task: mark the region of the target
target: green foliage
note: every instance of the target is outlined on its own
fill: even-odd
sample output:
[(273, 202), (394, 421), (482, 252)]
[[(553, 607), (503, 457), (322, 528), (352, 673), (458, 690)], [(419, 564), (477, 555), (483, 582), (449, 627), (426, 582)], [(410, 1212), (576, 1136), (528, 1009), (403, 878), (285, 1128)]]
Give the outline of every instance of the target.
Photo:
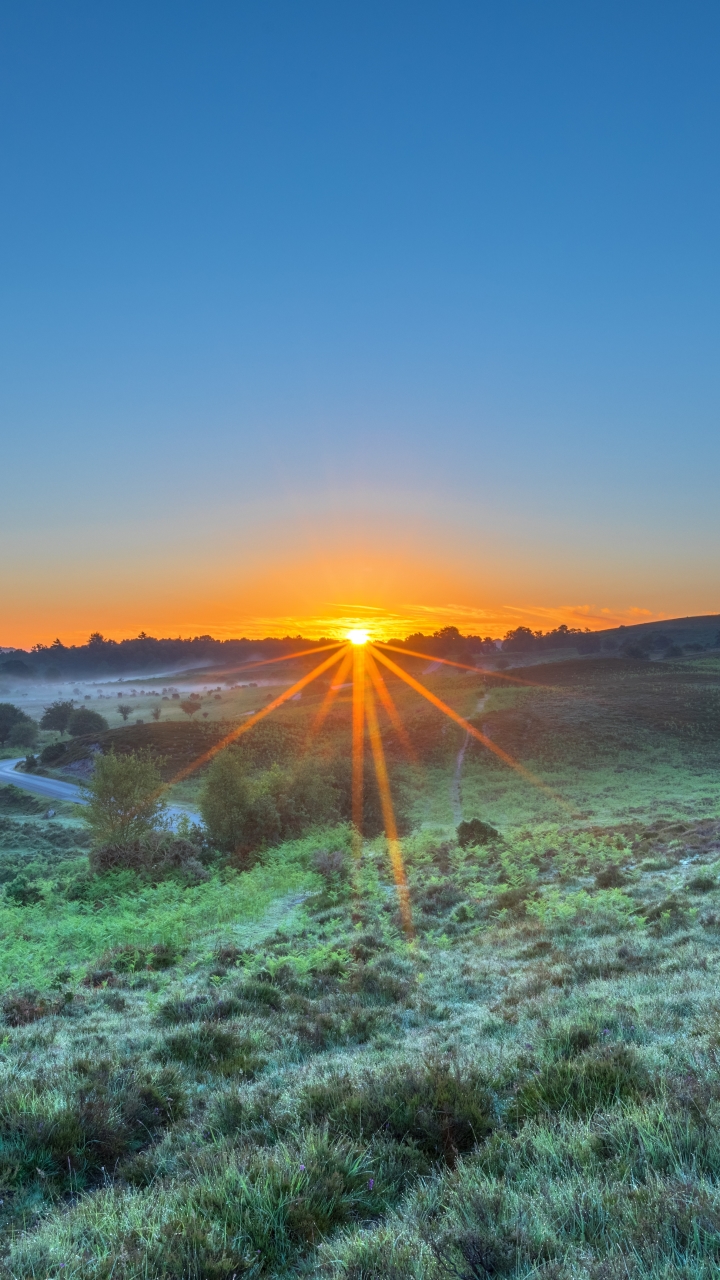
[(43, 811), (44, 806), (36, 797), (13, 785), (0, 785), (0, 811), (4, 813), (25, 814), (37, 814)]
[(340, 798), (330, 770), (319, 767), (317, 762), (305, 761), (289, 772), (276, 765), (258, 775), (248, 774), (243, 757), (227, 750), (217, 757), (210, 767), (201, 800), (202, 814), (212, 841), (221, 849), (245, 858), (254, 851), (300, 836), (311, 826), (327, 825), (340, 818)]
[[(280, 1280), (303, 1274), (339, 1280), (478, 1280), (500, 1275), (519, 1280), (715, 1280), (720, 1262), (720, 1155), (716, 970), (720, 930), (717, 852), (720, 816), (697, 800), (698, 774), (687, 772), (687, 807), (643, 817), (635, 788), (646, 785), (645, 768), (617, 775), (626, 791), (622, 820), (511, 821), (522, 809), (493, 765), (487, 769), (489, 795), (466, 811), (496, 813), (503, 833), (487, 844), (459, 844), (448, 818), (456, 740), (447, 737), (414, 800), (425, 824), (403, 841), (413, 914), (413, 937), (404, 936), (385, 841), (366, 838), (360, 862), (351, 859), (348, 828), (340, 826), (263, 850), (250, 871), (209, 855), (198, 830), (179, 834), (205, 861), (206, 881), (130, 870), (111, 858), (92, 876), (78, 854), (76, 822), (46, 822), (0, 801), (0, 977), (7, 984), (0, 1037), (1, 1159), (7, 1157), (0, 1215), (6, 1215), (4, 1268), (16, 1280), (67, 1275), (76, 1280), (230, 1280)], [(271, 773), (283, 775), (287, 796), (307, 711), (300, 703), (254, 757), (250, 733), (235, 755), (250, 793)], [(338, 791), (340, 815), (346, 812), (346, 778), (332, 727), (313, 763)], [(178, 1104), (137, 1097), (149, 1082), (161, 1092), (161, 1071), (172, 1072), (165, 1094)], [(37, 901), (19, 902), (7, 890), (21, 876)], [(589, 700), (564, 699), (578, 720), (593, 714)]]
[(410, 1144), (432, 1160), (441, 1159), (453, 1165), (459, 1154), (469, 1150), (489, 1134), (497, 1121), (495, 1103), (486, 1078), (476, 1067), (442, 1059), (432, 1059), (420, 1064), (405, 1063), (378, 1073), (368, 1073), (359, 1080), (341, 1075), (303, 1090), (298, 1103), (301, 1116), (308, 1123), (327, 1123), (334, 1132), (367, 1139), (380, 1132), (397, 1142)]
[(90, 868), (97, 876), (124, 870), (131, 870), (140, 876), (154, 882), (173, 875), (189, 883), (197, 883), (208, 879), (209, 873), (202, 863), (203, 851), (198, 845), (171, 832), (148, 831), (142, 838), (128, 839), (99, 846), (92, 849), (89, 856)]
[(553, 1113), (562, 1112), (576, 1116), (586, 1116), (627, 1099), (637, 1099), (651, 1092), (651, 1084), (648, 1072), (633, 1050), (623, 1045), (615, 1045), (603, 1050), (585, 1053), (552, 1063), (526, 1081), (519, 1090), (513, 1104), (513, 1116), (524, 1119), (545, 1112)]
[(67, 723), (67, 730), (73, 737), (102, 732), (108, 729), (108, 722), (101, 714), (87, 707), (80, 707), (72, 711)]
[(26, 721), (29, 717), (19, 708), (13, 704), (0, 702), (0, 746), (5, 744), (8, 740), (12, 728), (19, 722)]
[(59, 731), (61, 735), (65, 733), (74, 710), (74, 700), (56, 700), (45, 708), (40, 723), (41, 729)]
[(92, 1062), (80, 1059), (61, 1083), (45, 1083), (30, 1089), (16, 1084), (5, 1091), (0, 1104), (0, 1184), (20, 1199), (35, 1200), (41, 1190), (45, 1197), (82, 1190), (103, 1179), (103, 1174), (148, 1145), (159, 1131), (184, 1113), (183, 1092), (172, 1070), (144, 1071), (128, 1065), (119, 1069), (108, 1062)]
[(145, 750), (117, 756), (114, 751), (96, 756), (93, 775), (84, 788), (88, 804), (82, 809), (82, 816), (89, 826), (95, 846), (127, 846), (142, 840), (162, 825), (164, 817), (164, 805), (161, 799), (162, 785), (157, 760), (150, 751)]
[(30, 748), (36, 745), (38, 736), (38, 724), (30, 717), (24, 716), (11, 726), (8, 736), (8, 744), (13, 747)]
[(251, 1078), (264, 1066), (266, 1060), (257, 1052), (257, 1046), (251, 1038), (239, 1036), (236, 1032), (219, 1028), (211, 1022), (206, 1022), (175, 1033), (166, 1037), (159, 1051), (160, 1056), (184, 1063), (200, 1069), (223, 1074)]
[(456, 831), (458, 844), (463, 848), (474, 845), (484, 845), (497, 838), (499, 834), (497, 828), (478, 818), (473, 818), (459, 823)]

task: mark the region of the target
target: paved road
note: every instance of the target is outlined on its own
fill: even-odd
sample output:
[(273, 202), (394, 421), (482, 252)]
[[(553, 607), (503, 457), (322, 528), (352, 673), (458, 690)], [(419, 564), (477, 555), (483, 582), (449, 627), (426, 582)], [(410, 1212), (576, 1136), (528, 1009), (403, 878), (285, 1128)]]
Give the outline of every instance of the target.
[[(51, 778), (15, 771), (15, 767), (25, 758), (19, 757), (13, 759), (0, 761), (0, 784), (11, 784), (40, 796), (53, 800), (83, 804), (87, 803), (77, 785)], [(201, 822), (200, 813), (178, 806), (168, 806), (168, 813), (174, 825), (183, 814), (196, 822)]]

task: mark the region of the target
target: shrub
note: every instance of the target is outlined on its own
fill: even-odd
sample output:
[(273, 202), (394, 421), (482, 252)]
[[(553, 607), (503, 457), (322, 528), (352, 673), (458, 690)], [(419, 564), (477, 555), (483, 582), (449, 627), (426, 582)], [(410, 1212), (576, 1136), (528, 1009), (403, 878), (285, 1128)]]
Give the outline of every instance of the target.
[(299, 1099), (299, 1112), (310, 1123), (327, 1122), (332, 1130), (359, 1138), (368, 1138), (379, 1131), (400, 1143), (412, 1144), (431, 1160), (441, 1159), (453, 1165), (459, 1153), (469, 1151), (492, 1131), (496, 1122), (495, 1100), (484, 1076), (475, 1068), (444, 1059), (430, 1059), (418, 1065), (407, 1064), (364, 1076), (357, 1080), (347, 1075), (338, 1075), (325, 1082), (307, 1086)]
[(211, 838), (218, 848), (246, 859), (255, 851), (298, 836), (314, 825), (327, 825), (339, 819), (339, 795), (328, 770), (320, 767), (317, 762), (305, 761), (291, 772), (276, 765), (258, 775), (249, 775), (243, 755), (230, 750), (217, 757), (210, 767), (201, 801), (201, 810)]
[(51, 766), (59, 761), (66, 753), (66, 744), (60, 742), (50, 744), (43, 749), (41, 753), (40, 758), (42, 764)]
[(149, 879), (156, 881), (174, 875), (195, 884), (209, 879), (209, 873), (199, 860), (200, 850), (191, 842), (168, 833), (151, 832), (145, 838), (122, 843), (111, 843), (91, 850), (89, 857), (90, 868), (97, 876), (120, 870), (131, 870)]
[(3, 1017), (6, 1025), (13, 1027), (23, 1026), (33, 1022), (57, 1012), (59, 1006), (57, 1000), (51, 1001), (34, 990), (11, 991), (3, 998), (2, 1007)]
[(41, 890), (37, 884), (28, 879), (27, 875), (20, 873), (5, 885), (6, 896), (17, 905), (26, 906), (34, 904), (41, 901), (43, 896)]
[(705, 893), (714, 890), (717, 886), (717, 882), (713, 876), (701, 873), (691, 878), (687, 883), (687, 888), (694, 893)]
[(31, 815), (40, 814), (45, 806), (36, 798), (20, 788), (10, 784), (8, 785), (0, 786), (0, 810), (6, 812)]
[(201, 1070), (207, 1070), (225, 1074), (238, 1074), (251, 1079), (265, 1064), (265, 1059), (260, 1056), (254, 1043), (247, 1037), (242, 1038), (232, 1030), (226, 1030), (206, 1022), (167, 1036), (159, 1052), (163, 1058), (171, 1058)]
[(108, 722), (101, 714), (89, 708), (80, 707), (72, 712), (67, 723), (67, 729), (71, 736), (81, 736), (87, 734), (99, 733), (108, 729)]
[(34, 1185), (50, 1194), (90, 1186), (121, 1159), (148, 1146), (158, 1132), (184, 1113), (184, 1096), (173, 1071), (151, 1072), (82, 1061), (76, 1063), (74, 1076), (60, 1088), (34, 1093), (17, 1088), (6, 1091), (0, 1112), (0, 1183), (16, 1191)]
[(81, 815), (90, 825), (94, 845), (118, 847), (130, 846), (148, 836), (164, 822), (164, 806), (161, 800), (162, 786), (157, 760), (147, 749), (122, 755), (115, 755), (114, 751), (96, 756), (93, 776), (84, 789), (88, 802)]
[(627, 883), (627, 878), (616, 864), (612, 864), (599, 871), (595, 877), (595, 884), (597, 888), (602, 889), (620, 888)]
[(156, 1019), (162, 1024), (175, 1025), (198, 1021), (217, 1021), (237, 1016), (242, 1010), (242, 1002), (234, 997), (216, 1000), (209, 994), (184, 999), (180, 998), (167, 1001), (160, 1005)]
[(499, 838), (499, 831), (492, 825), (478, 818), (474, 818), (460, 822), (457, 828), (457, 841), (461, 848), (472, 846), (484, 845)]

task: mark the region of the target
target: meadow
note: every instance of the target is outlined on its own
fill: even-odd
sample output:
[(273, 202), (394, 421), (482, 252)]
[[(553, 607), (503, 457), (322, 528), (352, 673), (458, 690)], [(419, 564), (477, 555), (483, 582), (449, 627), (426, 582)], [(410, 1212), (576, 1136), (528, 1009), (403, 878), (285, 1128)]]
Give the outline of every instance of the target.
[[(720, 658), (700, 655), (656, 661), (592, 657), (540, 663), (515, 672), (525, 685), (470, 673), (431, 670), (422, 680), (533, 772), (548, 790), (536, 788), (403, 687), (392, 687), (413, 747), (410, 760), (389, 724), (382, 725), (403, 837), (414, 930), (406, 933), (370, 783), (362, 862), (355, 865), (347, 820), (312, 830), (239, 861), (190, 828), (201, 870), (153, 877), (127, 869), (95, 874), (88, 865), (89, 834), (78, 810), (60, 804), (49, 818), (43, 801), (0, 787), (0, 1002), (0, 1152), (1, 1276), (86, 1280), (223, 1280), (306, 1275), (338, 1280), (483, 1280), (487, 1278), (709, 1280), (720, 1268), (720, 1096), (717, 970), (720, 959)], [(275, 729), (242, 740), (250, 774), (309, 757), (319, 763), (347, 756), (349, 706), (342, 698), (315, 740), (307, 735), (324, 687), (278, 712)], [(260, 692), (240, 689), (210, 700), (204, 727), (168, 710), (168, 725), (112, 725), (109, 740), (118, 752), (155, 744), (168, 779), (200, 742), (216, 739)], [(497, 830), (473, 845), (458, 818), (480, 818)], [(200, 804), (203, 774), (168, 798)], [(76, 761), (93, 744), (78, 740), (71, 750)]]

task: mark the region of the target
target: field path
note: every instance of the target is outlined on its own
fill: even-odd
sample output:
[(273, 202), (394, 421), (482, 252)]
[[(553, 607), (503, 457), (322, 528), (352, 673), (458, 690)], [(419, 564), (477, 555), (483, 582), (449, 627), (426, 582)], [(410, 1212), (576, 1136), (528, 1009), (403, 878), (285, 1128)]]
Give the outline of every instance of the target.
[[(462, 821), (462, 803), (461, 780), (465, 753), (471, 737), (470, 733), (466, 731), (466, 735), (458, 754), (451, 787), (451, 801), (453, 812), (453, 819), (456, 826)], [(487, 692), (478, 699), (475, 714), (483, 711), (488, 696)]]

